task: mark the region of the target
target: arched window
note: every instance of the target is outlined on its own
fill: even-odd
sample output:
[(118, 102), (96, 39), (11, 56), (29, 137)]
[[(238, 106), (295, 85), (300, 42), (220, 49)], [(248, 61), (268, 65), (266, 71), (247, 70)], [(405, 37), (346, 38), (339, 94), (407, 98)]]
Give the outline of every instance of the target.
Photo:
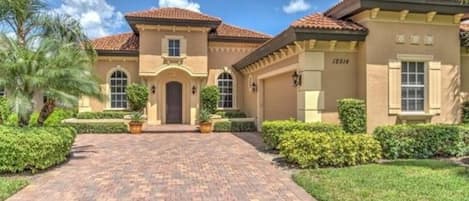
[(233, 108), (233, 80), (232, 76), (228, 73), (223, 73), (218, 76), (218, 85), (220, 93), (220, 100), (218, 106), (220, 108)]
[(128, 80), (125, 72), (117, 70), (118, 71), (113, 72), (110, 78), (110, 96), (111, 108), (122, 109), (123, 109), (127, 108), (127, 104), (126, 89)]

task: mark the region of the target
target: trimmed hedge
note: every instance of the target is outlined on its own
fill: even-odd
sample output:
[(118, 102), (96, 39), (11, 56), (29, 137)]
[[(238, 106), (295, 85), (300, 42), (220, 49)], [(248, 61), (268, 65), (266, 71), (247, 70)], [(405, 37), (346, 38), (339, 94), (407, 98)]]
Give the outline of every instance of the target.
[(218, 111), (214, 114), (219, 115), (223, 118), (230, 118), (228, 119), (235, 118), (246, 118), (247, 116), (244, 112), (238, 111)]
[(5, 97), (0, 97), (0, 124), (1, 124), (6, 121), (7, 121), (12, 112), (11, 111), (8, 101)]
[(133, 111), (138, 111), (138, 112), (142, 111), (145, 108), (148, 101), (149, 96), (149, 92), (148, 87), (142, 84), (132, 84), (128, 86), (127, 85), (126, 92), (127, 98), (130, 106)]
[(374, 132), (374, 136), (380, 143), (383, 149), (383, 153), (384, 157), (389, 159), (406, 158), (415, 158), (419, 159), (436, 157), (441, 156), (461, 156), (469, 153), (469, 128), (457, 125), (435, 124), (418, 124), (416, 125), (404, 125), (384, 126), (376, 128)]
[(465, 101), (462, 105), (462, 123), (466, 123), (465, 124), (469, 123), (469, 101)]
[(130, 115), (132, 113), (130, 112), (110, 112), (105, 111), (107, 112), (86, 112), (78, 113), (77, 115), (77, 119), (123, 119), (126, 115)]
[(30, 170), (34, 173), (39, 170), (43, 170), (55, 165), (59, 164), (65, 161), (70, 152), (76, 133), (74, 129), (66, 127), (31, 127), (27, 128), (9, 127), (0, 126), (0, 155), (0, 173), (15, 173)]
[(351, 135), (340, 132), (320, 133), (304, 131), (293, 131), (293, 132), (280, 136), (281, 141), (279, 145), (280, 153), (290, 162), (297, 164), (302, 168), (335, 167), (342, 167), (370, 163), (378, 161), (381, 157), (381, 148), (379, 142), (372, 138), (373, 136), (366, 134)]
[(70, 126), (76, 129), (78, 133), (83, 134), (103, 134), (107, 133), (111, 134), (116, 133), (128, 133), (128, 128), (127, 124), (123, 123), (67, 123), (66, 125)]
[(262, 133), (263, 139), (266, 145), (270, 148), (276, 149), (279, 143), (280, 137), (282, 135), (291, 132), (295, 130), (315, 132), (323, 132), (327, 133), (332, 132), (343, 132), (342, 128), (339, 125), (323, 123), (307, 123), (298, 121), (290, 120), (284, 120), (282, 121), (267, 121), (263, 122), (262, 127)]
[(345, 132), (354, 134), (361, 133), (366, 133), (366, 106), (364, 100), (350, 99), (343, 99), (337, 101), (338, 105), (338, 112), (340, 121), (343, 128)]
[(253, 132), (257, 130), (255, 123), (250, 121), (245, 122), (235, 121), (223, 121), (219, 122), (215, 122), (214, 125), (214, 132)]

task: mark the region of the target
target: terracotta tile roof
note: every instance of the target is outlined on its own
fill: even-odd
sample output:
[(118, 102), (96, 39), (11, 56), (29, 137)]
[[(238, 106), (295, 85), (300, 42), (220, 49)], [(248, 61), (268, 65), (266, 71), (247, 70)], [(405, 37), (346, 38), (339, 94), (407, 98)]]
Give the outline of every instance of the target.
[(129, 13), (126, 14), (126, 17), (137, 17), (155, 19), (160, 19), (181, 20), (192, 20), (201, 21), (216, 22), (220, 22), (221, 20), (220, 18), (207, 15), (193, 11), (185, 9), (179, 8), (175, 8), (169, 7), (171, 8), (160, 8), (142, 11), (133, 12)]
[(465, 23), (467, 24), (461, 24), (460, 26), (460, 30), (464, 32), (469, 32), (469, 23)]
[(308, 28), (319, 29), (338, 30), (361, 31), (366, 31), (366, 28), (363, 27), (353, 22), (340, 20), (325, 16), (324, 15), (319, 13), (315, 13), (308, 16), (306, 16), (292, 23), (291, 26), (295, 28)]
[(136, 34), (132, 33), (121, 33), (123, 34), (118, 34), (100, 38), (96, 39), (92, 41), (94, 48), (99, 51), (100, 50), (127, 51), (138, 51), (139, 47), (139, 38)]
[(255, 38), (268, 39), (272, 38), (272, 36), (262, 33), (254, 31), (223, 23), (217, 27), (215, 31), (214, 36), (221, 37), (225, 37), (246, 38)]

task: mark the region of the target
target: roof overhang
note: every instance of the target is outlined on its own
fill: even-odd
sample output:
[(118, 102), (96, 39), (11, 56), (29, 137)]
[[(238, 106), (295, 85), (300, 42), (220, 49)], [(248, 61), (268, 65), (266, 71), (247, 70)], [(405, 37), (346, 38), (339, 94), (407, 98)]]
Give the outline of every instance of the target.
[(134, 50), (96, 50), (98, 56), (138, 56), (139, 54), (139, 52)]
[(223, 36), (213, 35), (209, 35), (209, 41), (218, 42), (229, 42), (248, 43), (263, 43), (271, 39), (269, 38), (260, 38), (242, 37)]
[(153, 18), (137, 17), (129, 16), (125, 16), (125, 17), (132, 29), (135, 33), (139, 33), (137, 27), (135, 26), (139, 24), (150, 25), (158, 25), (179, 26), (184, 26), (203, 27), (208, 27), (213, 29), (217, 27), (222, 22), (220, 21), (210, 21), (196, 20), (174, 19)]
[(469, 9), (469, 5), (463, 5), (457, 0), (347, 0), (340, 3), (334, 7), (328, 10), (325, 14), (326, 16), (330, 16), (338, 19), (342, 19), (372, 8), (379, 8), (382, 10), (393, 11), (397, 11), (408, 10), (412, 12), (421, 13), (425, 13), (429, 12), (434, 11), (441, 14), (454, 14), (467, 13)]
[(327, 40), (350, 41), (364, 41), (368, 33), (367, 31), (359, 31), (337, 30), (321, 29), (299, 28), (295, 28), (291, 27), (286, 30), (274, 38), (267, 42), (257, 49), (233, 65), (236, 69), (240, 70), (266, 56), (288, 45), (292, 44), (296, 41), (313, 40)]

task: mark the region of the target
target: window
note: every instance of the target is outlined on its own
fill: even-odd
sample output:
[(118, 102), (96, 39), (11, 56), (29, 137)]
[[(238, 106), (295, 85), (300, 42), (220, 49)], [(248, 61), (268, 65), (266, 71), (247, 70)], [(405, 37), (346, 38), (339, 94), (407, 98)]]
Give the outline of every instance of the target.
[(401, 96), (402, 111), (407, 112), (423, 112), (425, 103), (425, 62), (402, 62), (401, 87), (401, 91), (402, 95)]
[(111, 92), (110, 94), (111, 108), (122, 109), (127, 108), (127, 100), (126, 93), (127, 81), (127, 75), (122, 71), (114, 71), (110, 78), (110, 88)]
[(232, 108), (233, 106), (233, 81), (232, 76), (228, 73), (222, 73), (218, 78), (218, 85), (220, 92), (220, 100), (218, 106), (220, 108)]
[(168, 50), (169, 56), (178, 57), (180, 56), (180, 40), (171, 39), (169, 40), (168, 41)]

